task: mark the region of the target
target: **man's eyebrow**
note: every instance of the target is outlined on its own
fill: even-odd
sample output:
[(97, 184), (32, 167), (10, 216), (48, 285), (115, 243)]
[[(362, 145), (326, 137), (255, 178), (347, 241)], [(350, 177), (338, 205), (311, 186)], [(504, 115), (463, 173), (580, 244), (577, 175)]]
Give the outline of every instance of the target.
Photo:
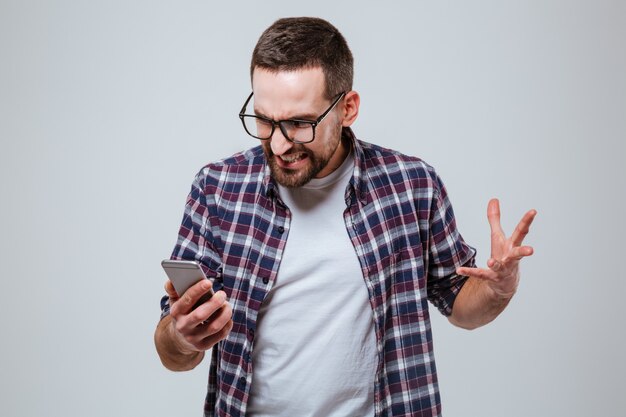
[[(300, 114), (291, 116), (287, 118), (281, 119), (282, 120), (289, 120), (296, 119), (300, 120), (315, 121), (317, 118), (319, 116), (311, 113), (303, 113), (305, 114)], [(255, 108), (256, 109), (253, 109), (255, 115), (272, 120), (274, 120), (273, 119)]]
[(304, 120), (315, 121), (316, 120), (318, 116), (311, 113), (305, 113), (307, 114), (302, 114), (294, 116), (295, 117), (290, 117), (290, 119), (297, 119)]
[(271, 119), (260, 111), (255, 108), (253, 108), (253, 113), (257, 116), (263, 117), (269, 119)]

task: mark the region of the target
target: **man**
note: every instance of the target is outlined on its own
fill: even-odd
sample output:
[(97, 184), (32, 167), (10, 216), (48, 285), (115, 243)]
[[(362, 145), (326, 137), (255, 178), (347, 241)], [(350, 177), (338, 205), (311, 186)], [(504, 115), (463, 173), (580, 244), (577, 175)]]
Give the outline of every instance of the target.
[[(194, 180), (172, 259), (197, 259), (214, 282), (200, 282), (182, 294), (177, 294), (168, 280), (162, 305), (162, 317), (154, 337), (163, 365), (172, 370), (192, 370), (203, 358), (204, 352), (212, 348), (205, 416), (438, 416), (441, 412), (427, 300), (434, 304), (453, 324), (470, 330), (490, 322), (503, 310), (515, 292), (519, 281), (518, 262), (533, 251), (522, 243), (536, 213), (529, 210), (509, 239), (501, 231), (497, 199), (489, 203), (488, 216), (492, 232), (492, 255), (484, 269), (474, 267), (475, 252), (459, 235), (445, 188), (433, 169), (421, 160), (357, 140), (350, 127), (357, 117), (361, 98), (352, 88), (353, 57), (341, 33), (326, 21), (312, 18), (280, 19), (262, 34), (254, 51), (251, 65), (252, 91), (239, 114), (246, 132), (260, 141), (260, 146), (204, 167)], [(194, 303), (213, 286), (217, 291), (210, 300), (192, 310)]]

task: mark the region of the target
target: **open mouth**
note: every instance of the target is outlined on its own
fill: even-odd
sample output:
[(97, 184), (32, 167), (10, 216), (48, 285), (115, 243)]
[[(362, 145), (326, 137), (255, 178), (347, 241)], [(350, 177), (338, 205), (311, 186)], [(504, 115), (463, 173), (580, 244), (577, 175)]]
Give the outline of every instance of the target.
[(281, 167), (286, 168), (294, 168), (300, 165), (300, 163), (307, 159), (308, 157), (307, 153), (303, 152), (294, 153), (282, 155), (277, 157), (278, 162)]

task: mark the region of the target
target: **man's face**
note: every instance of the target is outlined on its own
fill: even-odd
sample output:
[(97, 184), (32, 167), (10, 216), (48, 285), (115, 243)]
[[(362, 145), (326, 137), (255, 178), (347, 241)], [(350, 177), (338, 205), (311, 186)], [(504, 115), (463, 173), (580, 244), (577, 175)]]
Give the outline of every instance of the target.
[[(288, 187), (300, 187), (315, 177), (320, 178), (332, 173), (343, 161), (348, 151), (341, 140), (342, 121), (340, 117), (341, 101), (316, 128), (314, 141), (306, 144), (294, 144), (285, 138), (277, 126), (271, 139), (261, 142), (273, 177), (279, 184)], [(256, 68), (253, 73), (254, 113), (277, 121), (293, 118), (311, 120), (316, 120), (332, 103), (324, 97), (325, 81), (322, 69), (318, 68), (276, 73)]]

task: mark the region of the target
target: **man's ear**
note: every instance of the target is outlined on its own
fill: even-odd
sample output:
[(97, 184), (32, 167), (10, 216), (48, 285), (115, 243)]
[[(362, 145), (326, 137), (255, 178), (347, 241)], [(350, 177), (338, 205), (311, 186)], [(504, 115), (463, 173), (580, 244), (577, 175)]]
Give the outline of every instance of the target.
[(349, 127), (354, 123), (358, 116), (360, 102), (360, 98), (359, 94), (355, 91), (349, 91), (345, 96), (343, 100), (344, 101), (343, 108), (343, 118), (342, 127)]

